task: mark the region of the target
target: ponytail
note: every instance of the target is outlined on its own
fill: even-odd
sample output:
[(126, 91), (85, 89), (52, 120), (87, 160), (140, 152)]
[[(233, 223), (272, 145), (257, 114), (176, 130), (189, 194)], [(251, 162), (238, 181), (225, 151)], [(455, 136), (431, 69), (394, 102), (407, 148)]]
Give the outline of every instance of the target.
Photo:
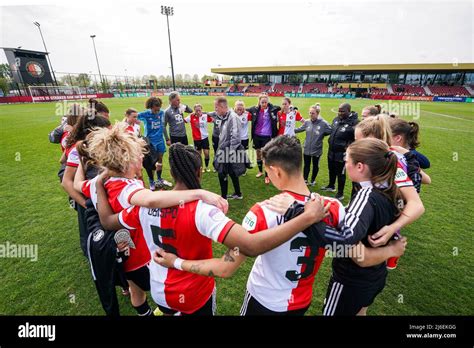
[(418, 137), (419, 137), (419, 125), (415, 122), (409, 122), (409, 124), (411, 127), (409, 134), (409, 139), (407, 139), (408, 144), (410, 147), (410, 149), (414, 149), (418, 147), (420, 144)]
[(393, 135), (401, 135), (404, 139), (405, 144), (410, 148), (408, 149), (414, 149), (420, 146), (419, 138), (419, 125), (415, 122), (408, 122), (402, 119), (396, 118), (394, 119), (390, 119), (390, 125)]

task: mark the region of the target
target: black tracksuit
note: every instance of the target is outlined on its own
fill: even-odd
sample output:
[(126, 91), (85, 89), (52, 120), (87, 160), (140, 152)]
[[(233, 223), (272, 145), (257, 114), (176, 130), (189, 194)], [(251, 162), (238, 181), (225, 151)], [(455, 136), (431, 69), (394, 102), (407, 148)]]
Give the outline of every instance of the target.
[(338, 181), (338, 195), (343, 195), (346, 178), (345, 169), (345, 153), (348, 147), (354, 140), (354, 129), (358, 122), (358, 114), (352, 111), (349, 116), (345, 118), (342, 118), (338, 116), (332, 121), (332, 130), (328, 140), (329, 144), (328, 155), (329, 183), (328, 187), (335, 188), (336, 176)]
[(108, 316), (118, 316), (120, 315), (115, 286), (118, 285), (124, 288), (128, 288), (128, 285), (123, 268), (123, 263), (125, 260), (123, 253), (118, 253), (116, 243), (114, 239), (115, 232), (105, 230), (100, 223), (99, 216), (89, 198), (86, 202), (85, 216), (87, 223), (87, 230), (90, 232), (87, 239), (87, 252), (92, 274), (96, 287), (99, 298), (104, 310)]

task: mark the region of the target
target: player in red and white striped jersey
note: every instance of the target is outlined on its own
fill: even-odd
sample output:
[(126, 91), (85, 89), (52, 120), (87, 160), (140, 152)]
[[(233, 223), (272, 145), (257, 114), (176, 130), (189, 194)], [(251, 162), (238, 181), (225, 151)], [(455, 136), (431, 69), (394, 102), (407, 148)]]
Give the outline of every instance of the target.
[(278, 113), (278, 135), (284, 135), (295, 136), (295, 131), (296, 121), (303, 123), (305, 122), (304, 118), (301, 115), (297, 109), (291, 106), (291, 102), (290, 98), (286, 97), (282, 99), (282, 109)]
[[(191, 202), (167, 209), (151, 209), (135, 206), (114, 215), (110, 206), (103, 196), (103, 190), (98, 184), (99, 214), (104, 227), (108, 229), (115, 229), (122, 226), (138, 233), (143, 233), (151, 252), (173, 253), (188, 259), (204, 259), (212, 257), (212, 241), (223, 243), (230, 248), (238, 247), (244, 252), (250, 255), (264, 252), (282, 243), (307, 225), (308, 221), (314, 219), (318, 221), (325, 215), (321, 204), (314, 209), (318, 212), (313, 216), (311, 212), (302, 214), (296, 224), (286, 224), (272, 230), (253, 235), (249, 234), (244, 228), (227, 218), (222, 211), (201, 201)], [(160, 309), (166, 314), (175, 314), (212, 315), (214, 311), (214, 279), (208, 276), (213, 274), (197, 275), (181, 271), (177, 265), (178, 270), (166, 268), (152, 262), (150, 266), (151, 278), (151, 292)], [(188, 188), (200, 188), (201, 166), (201, 158), (197, 151), (177, 142), (170, 147), (170, 164), (171, 172), (176, 181), (175, 191), (185, 193)]]
[(203, 171), (210, 172), (209, 166), (210, 158), (210, 148), (208, 136), (208, 123), (213, 122), (213, 118), (207, 114), (202, 112), (202, 104), (194, 104), (194, 112), (185, 118), (185, 122), (189, 123), (191, 124), (192, 134), (194, 144), (194, 148), (202, 155), (202, 152), (204, 152), (205, 164), (205, 168), (203, 168)]
[(127, 131), (138, 136), (140, 135), (140, 122), (138, 119), (138, 113), (136, 109), (130, 108), (126, 110), (125, 115), (124, 121), (127, 125), (126, 131)]
[[(126, 131), (124, 123), (119, 123), (111, 129), (102, 129), (92, 132), (87, 138), (87, 154), (94, 162), (107, 170), (107, 175), (111, 176), (104, 184), (107, 191), (108, 201), (114, 212), (118, 213), (134, 204), (139, 204), (151, 206), (151, 202), (156, 202), (158, 196), (163, 197), (163, 204), (167, 196), (165, 192), (155, 195), (149, 190), (145, 189), (143, 183), (135, 178), (141, 174), (143, 153), (145, 145), (144, 140)], [(149, 273), (147, 265), (150, 260), (150, 254), (143, 233), (134, 232), (130, 235), (135, 248), (129, 249), (129, 256), (124, 264), (127, 280), (129, 281), (132, 304), (140, 315), (150, 314), (151, 310), (147, 302), (145, 291), (149, 291)], [(182, 196), (173, 193), (173, 203), (195, 199), (199, 197), (209, 197), (209, 194), (198, 194), (190, 192)], [(76, 183), (75, 187), (92, 198), (91, 183), (86, 181), (82, 183)], [(211, 194), (212, 202), (221, 202), (216, 199), (217, 195)], [(158, 204), (159, 207), (171, 206)], [(221, 205), (225, 210), (227, 205)]]

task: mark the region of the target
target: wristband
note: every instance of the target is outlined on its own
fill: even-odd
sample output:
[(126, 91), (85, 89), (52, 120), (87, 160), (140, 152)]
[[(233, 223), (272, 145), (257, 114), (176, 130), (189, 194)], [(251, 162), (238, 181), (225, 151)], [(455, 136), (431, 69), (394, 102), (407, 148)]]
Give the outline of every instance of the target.
[(182, 262), (183, 264), (184, 260), (178, 257), (179, 258), (176, 258), (173, 265), (175, 269), (177, 269), (183, 271), (182, 266)]

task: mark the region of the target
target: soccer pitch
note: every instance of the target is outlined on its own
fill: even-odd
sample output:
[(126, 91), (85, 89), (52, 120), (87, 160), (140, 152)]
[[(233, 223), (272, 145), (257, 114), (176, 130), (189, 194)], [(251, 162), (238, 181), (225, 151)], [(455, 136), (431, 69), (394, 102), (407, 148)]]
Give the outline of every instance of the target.
[[(26, 258), (0, 257), (0, 315), (103, 315), (87, 261), (80, 251), (76, 212), (69, 207), (66, 194), (61, 188), (56, 174), (59, 168), (60, 146), (48, 142), (47, 133), (59, 124), (60, 116), (55, 115), (56, 103), (0, 105), (0, 193), (0, 245), (15, 244), (37, 244), (38, 256), (36, 262)], [(471, 181), (474, 164), (472, 153), (474, 146), (474, 104), (419, 102), (400, 102), (419, 107), (419, 117), (415, 120), (421, 126), (421, 146), (419, 150), (431, 160), (431, 168), (427, 170), (433, 181), (432, 186), (423, 186), (421, 195), (426, 211), (420, 220), (402, 231), (408, 238), (408, 245), (404, 256), (400, 259), (398, 268), (389, 272), (386, 287), (369, 309), (368, 315), (474, 315), (474, 301), (472, 293), (474, 260), (472, 223), (474, 219)], [(217, 279), (217, 315), (238, 315), (243, 299), (248, 275), (254, 260), (249, 258), (231, 279)], [(230, 201), (229, 216), (239, 223), (253, 204), (278, 193), (274, 187), (264, 184), (263, 178), (255, 178), (256, 168), (240, 179), (244, 200)], [(307, 315), (320, 315), (331, 269), (331, 258), (323, 262), (315, 281), (313, 301)], [(304, 118), (308, 118), (307, 108), (318, 101), (321, 105), (321, 115), (330, 123), (335, 116), (335, 112), (342, 99), (304, 99), (292, 98), (293, 105), (297, 106)], [(122, 120), (124, 111), (130, 106), (143, 111), (146, 98), (103, 99), (111, 111), (111, 120)], [(192, 106), (197, 102), (201, 103), (205, 111), (213, 110), (213, 97), (183, 96), (182, 102)], [(328, 183), (327, 157), (322, 155), (315, 191)], [(202, 187), (220, 194), (217, 173), (204, 173)], [(128, 299), (119, 294), (121, 313), (125, 315), (136, 315)], [(370, 105), (373, 101), (356, 99), (348, 101), (359, 115), (363, 106)], [(229, 97), (231, 104), (237, 99), (243, 99), (248, 107), (256, 104), (256, 97), (245, 98)], [(219, 258), (227, 248), (214, 243), (214, 255)], [(165, 154), (164, 178), (170, 180), (168, 160)], [(350, 193), (350, 181), (345, 188), (346, 204)], [(272, 97), (271, 102), (278, 105), (281, 97)], [(189, 141), (192, 130), (187, 125)], [(325, 139), (324, 148), (326, 154), (328, 145)], [(162, 97), (166, 107), (167, 97)], [(298, 136), (304, 140), (304, 132)]]

